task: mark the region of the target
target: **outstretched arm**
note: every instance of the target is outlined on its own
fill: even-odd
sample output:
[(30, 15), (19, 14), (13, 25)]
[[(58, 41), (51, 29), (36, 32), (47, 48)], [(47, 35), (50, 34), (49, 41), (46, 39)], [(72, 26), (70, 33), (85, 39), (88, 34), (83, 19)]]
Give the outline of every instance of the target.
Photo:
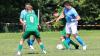
[(50, 21), (46, 22), (46, 24), (52, 23), (52, 22), (56, 21), (56, 18)]

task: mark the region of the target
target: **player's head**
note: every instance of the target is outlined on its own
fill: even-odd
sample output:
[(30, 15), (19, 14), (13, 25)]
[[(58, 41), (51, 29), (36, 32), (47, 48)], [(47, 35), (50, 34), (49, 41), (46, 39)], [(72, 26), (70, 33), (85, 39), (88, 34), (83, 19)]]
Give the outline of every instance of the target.
[(30, 3), (26, 3), (25, 5), (25, 9), (28, 10), (32, 10), (33, 7), (32, 6)]
[(67, 1), (66, 0), (63, 4), (65, 8), (70, 9), (71, 7), (71, 2)]
[(54, 18), (55, 17), (58, 17), (59, 15), (59, 14), (57, 10), (56, 9), (53, 13)]

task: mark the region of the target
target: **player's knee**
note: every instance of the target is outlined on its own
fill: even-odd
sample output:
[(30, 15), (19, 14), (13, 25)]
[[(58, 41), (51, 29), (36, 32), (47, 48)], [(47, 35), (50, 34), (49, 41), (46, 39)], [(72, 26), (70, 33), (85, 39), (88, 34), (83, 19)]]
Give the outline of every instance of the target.
[(38, 41), (38, 44), (41, 45), (43, 43), (40, 41)]
[(71, 34), (66, 34), (66, 37), (70, 37)]
[(40, 38), (36, 38), (36, 39), (39, 45), (41, 43), (41, 39)]
[(21, 39), (20, 42), (20, 44), (23, 44), (24, 43), (24, 39)]
[(77, 34), (73, 34), (73, 35), (75, 39), (78, 35)]
[(61, 38), (60, 36), (60, 39), (64, 39), (63, 35)]

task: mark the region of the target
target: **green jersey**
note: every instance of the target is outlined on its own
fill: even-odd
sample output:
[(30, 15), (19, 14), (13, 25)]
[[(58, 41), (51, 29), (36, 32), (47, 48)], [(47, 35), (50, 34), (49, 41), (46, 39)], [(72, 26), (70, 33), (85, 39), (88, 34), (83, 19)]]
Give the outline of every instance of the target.
[(30, 12), (32, 13), (27, 12), (26, 16), (25, 14), (25, 19), (26, 27), (25, 31), (34, 31), (38, 29), (38, 26), (39, 22), (38, 18), (35, 13)]

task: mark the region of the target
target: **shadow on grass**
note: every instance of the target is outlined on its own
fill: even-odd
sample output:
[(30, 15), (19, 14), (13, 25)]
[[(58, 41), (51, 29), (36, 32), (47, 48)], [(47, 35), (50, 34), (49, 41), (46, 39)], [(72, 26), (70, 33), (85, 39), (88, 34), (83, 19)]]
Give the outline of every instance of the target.
[(25, 53), (28, 54), (40, 54), (42, 53), (35, 52), (33, 53)]

